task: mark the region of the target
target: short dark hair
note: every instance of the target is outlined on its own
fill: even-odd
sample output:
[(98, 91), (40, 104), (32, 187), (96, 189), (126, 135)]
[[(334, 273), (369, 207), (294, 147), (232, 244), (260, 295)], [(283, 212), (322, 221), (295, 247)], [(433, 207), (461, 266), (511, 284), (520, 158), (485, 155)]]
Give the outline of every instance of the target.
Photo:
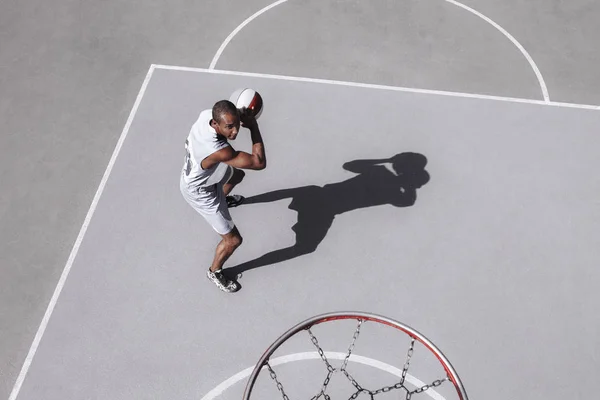
[(212, 109), (212, 117), (216, 122), (220, 122), (222, 120), (222, 116), (225, 114), (237, 115), (238, 111), (235, 105), (231, 101), (227, 100), (222, 100), (215, 103)]

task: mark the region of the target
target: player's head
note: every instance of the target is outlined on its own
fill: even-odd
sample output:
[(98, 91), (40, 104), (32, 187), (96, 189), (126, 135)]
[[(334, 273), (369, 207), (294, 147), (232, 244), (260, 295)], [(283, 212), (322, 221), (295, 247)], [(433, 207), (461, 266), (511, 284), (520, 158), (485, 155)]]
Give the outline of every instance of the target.
[(239, 112), (233, 103), (227, 100), (223, 100), (216, 102), (212, 109), (212, 116), (211, 125), (216, 132), (230, 140), (234, 140), (237, 136), (240, 126), (240, 117)]

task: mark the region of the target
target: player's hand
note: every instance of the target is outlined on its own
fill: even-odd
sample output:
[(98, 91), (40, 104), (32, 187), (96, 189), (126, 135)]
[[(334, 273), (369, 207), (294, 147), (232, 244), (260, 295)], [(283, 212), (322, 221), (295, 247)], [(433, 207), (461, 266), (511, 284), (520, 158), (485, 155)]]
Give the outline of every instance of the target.
[(244, 107), (240, 109), (240, 117), (241, 125), (244, 127), (251, 129), (257, 126), (257, 122), (251, 110), (247, 109), (248, 108)]

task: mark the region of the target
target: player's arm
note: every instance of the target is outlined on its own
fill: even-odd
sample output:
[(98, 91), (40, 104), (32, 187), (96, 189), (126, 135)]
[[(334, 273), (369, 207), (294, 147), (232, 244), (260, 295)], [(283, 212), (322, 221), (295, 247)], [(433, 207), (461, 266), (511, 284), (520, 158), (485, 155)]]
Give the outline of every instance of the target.
[(241, 151), (237, 151), (229, 147), (226, 153), (222, 154), (225, 158), (221, 161), (236, 168), (259, 170), (266, 168), (266, 157), (264, 145), (260, 130), (257, 122), (253, 115), (242, 108), (241, 118), (242, 126), (247, 128), (250, 130), (252, 143), (252, 154)]
[(257, 148), (259, 144), (254, 144), (252, 154), (242, 151), (238, 151), (229, 146), (213, 154), (214, 158), (233, 167), (240, 169), (263, 170), (266, 166), (266, 160), (260, 156), (260, 152)]
[(242, 151), (236, 151), (230, 146), (218, 151), (213, 155), (221, 162), (223, 162), (235, 168), (242, 169), (261, 170), (266, 168), (266, 158), (264, 146), (258, 125), (254, 120), (254, 124), (245, 124), (251, 130), (252, 148), (252, 154)]

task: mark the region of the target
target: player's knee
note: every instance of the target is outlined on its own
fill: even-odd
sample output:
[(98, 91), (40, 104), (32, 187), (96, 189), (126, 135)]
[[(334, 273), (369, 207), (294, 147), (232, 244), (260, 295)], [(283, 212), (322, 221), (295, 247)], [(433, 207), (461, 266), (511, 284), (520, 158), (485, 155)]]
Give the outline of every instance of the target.
[(241, 246), (242, 242), (243, 242), (243, 238), (239, 235), (235, 237), (232, 244), (236, 248), (240, 246)]
[(231, 237), (227, 239), (227, 243), (232, 249), (236, 249), (237, 248), (242, 244), (243, 240), (242, 236), (238, 233), (234, 233)]

